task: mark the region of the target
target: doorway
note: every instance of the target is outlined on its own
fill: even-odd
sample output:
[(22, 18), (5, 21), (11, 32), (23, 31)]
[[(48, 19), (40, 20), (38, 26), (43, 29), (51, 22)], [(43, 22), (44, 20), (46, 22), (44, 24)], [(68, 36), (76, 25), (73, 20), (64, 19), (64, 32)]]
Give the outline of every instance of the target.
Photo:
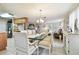
[(12, 38), (12, 19), (11, 19), (7, 21), (7, 36), (8, 38)]

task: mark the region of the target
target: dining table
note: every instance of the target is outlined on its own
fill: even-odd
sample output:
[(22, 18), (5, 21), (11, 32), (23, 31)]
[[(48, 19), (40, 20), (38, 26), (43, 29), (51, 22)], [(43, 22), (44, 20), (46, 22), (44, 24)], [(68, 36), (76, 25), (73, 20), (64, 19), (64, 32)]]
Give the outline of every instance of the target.
[(46, 37), (48, 36), (45, 34), (36, 34), (38, 35), (34, 35), (27, 38), (30, 39), (34, 41), (37, 41), (37, 47), (38, 45), (37, 51), (37, 55), (39, 55), (39, 45), (40, 41), (41, 41)]

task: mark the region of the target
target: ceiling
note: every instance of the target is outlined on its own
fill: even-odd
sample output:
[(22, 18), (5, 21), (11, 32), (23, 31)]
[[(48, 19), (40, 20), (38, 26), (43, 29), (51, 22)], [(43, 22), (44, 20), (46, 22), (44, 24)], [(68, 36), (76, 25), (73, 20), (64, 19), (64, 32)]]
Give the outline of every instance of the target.
[(61, 18), (68, 14), (70, 12), (79, 5), (76, 3), (77, 4), (73, 3), (75, 4), (71, 3), (1, 3), (0, 6), (1, 7), (0, 10), (1, 8), (3, 12), (8, 12), (13, 14), (17, 17), (28, 17), (29, 19), (29, 21), (34, 21), (38, 19), (40, 15), (40, 11), (38, 10), (42, 9), (42, 16), (47, 18), (45, 19), (47, 20), (51, 20)]

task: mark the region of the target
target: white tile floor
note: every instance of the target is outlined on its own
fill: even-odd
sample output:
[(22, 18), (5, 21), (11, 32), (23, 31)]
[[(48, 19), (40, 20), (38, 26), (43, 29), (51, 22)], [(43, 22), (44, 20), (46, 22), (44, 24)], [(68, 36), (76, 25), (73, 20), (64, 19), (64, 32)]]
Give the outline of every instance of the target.
[[(7, 43), (8, 42), (6, 50), (0, 51), (0, 55), (15, 55), (16, 54), (15, 49), (14, 39), (13, 38), (11, 39), (7, 39)], [(59, 47), (59, 46), (63, 46), (61, 43), (55, 42), (55, 45), (54, 46), (52, 55), (65, 55), (65, 52), (63, 47)], [(48, 50), (41, 48), (40, 49), (40, 53), (38, 54), (43, 55), (48, 55)], [(35, 55), (35, 54), (36, 53), (32, 54)]]

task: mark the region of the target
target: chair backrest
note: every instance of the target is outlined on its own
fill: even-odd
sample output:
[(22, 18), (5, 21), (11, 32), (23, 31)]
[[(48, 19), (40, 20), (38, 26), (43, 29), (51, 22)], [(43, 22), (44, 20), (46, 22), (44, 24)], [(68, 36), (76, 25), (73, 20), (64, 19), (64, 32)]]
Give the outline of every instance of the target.
[(23, 32), (15, 32), (14, 35), (14, 37), (16, 49), (22, 51), (27, 52), (28, 50), (28, 44), (29, 46), (28, 42), (29, 42), (27, 39), (27, 34)]
[(36, 33), (36, 31), (34, 30), (27, 30), (28, 35), (35, 35)]
[[(69, 34), (66, 38), (66, 47), (69, 47), (66, 49), (68, 49), (67, 53), (71, 55), (79, 55), (79, 45), (78, 47), (79, 43), (79, 34)], [(68, 53), (68, 51), (69, 51), (69, 52)]]

